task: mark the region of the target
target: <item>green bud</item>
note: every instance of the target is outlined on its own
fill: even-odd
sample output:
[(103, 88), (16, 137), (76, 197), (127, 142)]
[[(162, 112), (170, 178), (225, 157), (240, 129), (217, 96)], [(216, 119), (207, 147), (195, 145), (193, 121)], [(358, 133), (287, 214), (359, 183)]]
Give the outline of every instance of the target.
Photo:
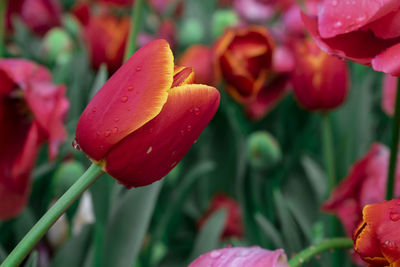
[(59, 167), (55, 173), (54, 179), (53, 181), (55, 198), (58, 198), (62, 196), (79, 178), (85, 171), (85, 169), (81, 163), (77, 161), (69, 161), (64, 163)]
[(225, 10), (219, 10), (215, 12), (214, 12), (212, 20), (212, 35), (214, 39), (217, 38), (222, 35), (226, 28), (229, 27), (237, 25), (239, 21), (239, 17), (237, 15), (233, 10), (227, 9)]
[(259, 131), (251, 134), (248, 140), (248, 155), (250, 164), (253, 168), (261, 170), (265, 170), (276, 164), (280, 161), (282, 156), (279, 144), (273, 136), (267, 132), (263, 131)]
[(200, 43), (203, 39), (205, 34), (203, 25), (201, 23), (198, 19), (191, 18), (187, 18), (181, 26), (179, 30), (179, 40), (183, 45), (188, 46), (196, 43)]
[(48, 61), (53, 62), (59, 60), (65, 60), (65, 58), (69, 56), (71, 51), (73, 47), (73, 43), (70, 37), (67, 32), (60, 28), (52, 28), (45, 36), (43, 42), (43, 51)]

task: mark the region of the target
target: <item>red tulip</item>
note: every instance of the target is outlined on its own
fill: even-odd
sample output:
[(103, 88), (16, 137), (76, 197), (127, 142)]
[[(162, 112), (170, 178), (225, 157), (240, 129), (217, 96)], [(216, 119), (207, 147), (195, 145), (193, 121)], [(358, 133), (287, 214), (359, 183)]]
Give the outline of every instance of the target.
[(0, 126), (1, 130), (0, 137), (0, 220), (6, 220), (17, 216), (25, 206), (29, 195), (30, 187), (30, 176), (40, 146), (44, 141), (48, 141), (50, 158), (54, 159), (57, 154), (60, 143), (66, 139), (66, 133), (62, 121), (68, 109), (68, 100), (64, 97), (65, 91), (64, 86), (57, 86), (52, 83), (50, 72), (43, 67), (27, 60), (21, 59), (1, 59), (0, 64), (0, 102)]
[(310, 111), (328, 111), (336, 108), (343, 104), (347, 96), (348, 88), (348, 71), (345, 62), (322, 51), (318, 47), (313, 41), (309, 39), (304, 40), (295, 45), (296, 57), (296, 68), (292, 76), (292, 83), (295, 96), (301, 106)]
[[(382, 201), (384, 200), (386, 190), (387, 170), (389, 159), (389, 151), (387, 147), (378, 143), (374, 143), (365, 157), (355, 163), (351, 169), (348, 175), (339, 185), (334, 191), (330, 198), (323, 206), (323, 210), (337, 214), (341, 220), (348, 235), (350, 236), (355, 228), (362, 218), (362, 209), (365, 205)], [(400, 171), (397, 167), (396, 180), (395, 196), (400, 196)]]
[(122, 64), (130, 26), (130, 21), (128, 17), (119, 18), (113, 15), (107, 13), (103, 13), (98, 15), (92, 15), (88, 6), (82, 5), (75, 8), (74, 13), (76, 15), (83, 25), (83, 36), (92, 66), (96, 69), (98, 69), (102, 63), (106, 63), (109, 72), (114, 73)]
[(218, 249), (204, 254), (200, 256), (189, 265), (189, 267), (202, 267), (206, 266), (231, 267), (237, 267), (241, 266), (252, 267), (289, 267), (287, 261), (287, 257), (283, 250), (279, 249), (274, 251), (267, 250), (256, 246), (252, 247), (237, 247)]
[(382, 108), (387, 115), (392, 116), (394, 115), (395, 102), (398, 84), (398, 78), (392, 76), (388, 74), (387, 73), (384, 77), (383, 83), (382, 94)]
[(221, 238), (236, 237), (242, 237), (244, 233), (241, 211), (240, 207), (236, 200), (224, 194), (217, 194), (213, 196), (208, 209), (205, 213), (200, 219), (198, 223), (200, 229), (214, 213), (222, 209), (225, 209), (227, 213), (227, 217), (225, 223), (225, 224)]
[(10, 1), (7, 1), (8, 5), (7, 14), (7, 20), (8, 28), (11, 29), (12, 27), (12, 16), (16, 15), (20, 15), (22, 20), (26, 25), (30, 29), (36, 33), (40, 35), (44, 35), (48, 30), (54, 27), (61, 25), (61, 18), (62, 14), (61, 5), (58, 0), (14, 0)]
[[(218, 74), (224, 78), (228, 92), (235, 100), (244, 105), (246, 110), (250, 116), (255, 119), (261, 118), (279, 102), (286, 93), (288, 78), (287, 73), (282, 74), (273, 70), (274, 66), (282, 66), (282, 62), (276, 63), (276, 59), (282, 59), (282, 57), (276, 57), (275, 51), (276, 51), (274, 42), (267, 29), (259, 26), (250, 26), (248, 27), (240, 27), (227, 30), (216, 43), (214, 49)], [(285, 59), (290, 61), (291, 57)]]
[(351, 59), (356, 62), (367, 65), (371, 65), (376, 70), (391, 74), (395, 76), (400, 76), (400, 62), (397, 56), (400, 52), (400, 1), (396, 0), (375, 1), (371, 0), (354, 0), (350, 1), (330, 0), (326, 0), (321, 3), (319, 16), (313, 16), (303, 15), (303, 20), (310, 33), (322, 49), (328, 53)]
[(363, 209), (363, 221), (355, 231), (353, 236), (354, 244), (354, 249), (364, 261), (369, 263), (371, 267), (389, 266), (393, 267), (400, 266), (400, 199), (394, 199), (394, 200), (368, 205)]
[(105, 84), (93, 98), (84, 111), (78, 123), (76, 133), (76, 140), (80, 147), (92, 160), (102, 165), (104, 170), (127, 187), (136, 187), (150, 184), (162, 178), (180, 161), (214, 115), (219, 103), (219, 92), (214, 88), (202, 85), (193, 84), (193, 74), (190, 68), (176, 67), (174, 72), (173, 56), (168, 44), (165, 40), (156, 40), (146, 45), (136, 52)]
[(179, 60), (177, 64), (184, 66), (192, 67), (195, 73), (195, 83), (205, 84), (213, 86), (217, 85), (216, 84), (216, 80), (212, 62), (213, 54), (212, 48), (208, 47), (204, 45), (193, 45), (187, 49), (183, 54)]

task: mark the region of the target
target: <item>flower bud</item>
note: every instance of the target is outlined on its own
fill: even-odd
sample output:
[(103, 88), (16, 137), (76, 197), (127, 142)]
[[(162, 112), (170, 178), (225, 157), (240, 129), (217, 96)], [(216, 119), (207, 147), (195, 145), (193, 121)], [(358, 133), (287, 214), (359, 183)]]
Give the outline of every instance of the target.
[(267, 132), (263, 131), (259, 131), (251, 134), (248, 140), (248, 147), (247, 151), (250, 163), (253, 168), (260, 170), (264, 170), (274, 165), (280, 161), (282, 156), (279, 144), (273, 136)]

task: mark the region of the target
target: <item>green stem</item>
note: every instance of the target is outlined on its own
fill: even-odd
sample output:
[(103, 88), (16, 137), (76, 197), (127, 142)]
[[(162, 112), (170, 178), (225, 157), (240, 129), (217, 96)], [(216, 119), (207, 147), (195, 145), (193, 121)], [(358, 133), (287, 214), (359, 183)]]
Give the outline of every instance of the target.
[(400, 82), (397, 91), (396, 95), (395, 114), (393, 119), (392, 134), (392, 140), (391, 147), (390, 162), (388, 171), (388, 175), (386, 191), (386, 200), (390, 200), (393, 198), (394, 190), (395, 177), (397, 161), (398, 149), (399, 138), (400, 118)]
[(297, 267), (300, 266), (307, 261), (314, 257), (314, 256), (326, 251), (334, 249), (349, 249), (353, 247), (353, 242), (351, 239), (347, 238), (335, 238), (327, 240), (326, 240), (316, 245), (311, 246), (302, 251), (289, 261), (289, 266), (293, 267)]
[(49, 229), (56, 221), (85, 190), (103, 174), (102, 167), (96, 164), (92, 164), (88, 170), (83, 174), (43, 216), (32, 228), (8, 256), (0, 266), (1, 267), (15, 267), (19, 265)]
[(333, 141), (331, 125), (330, 120), (329, 113), (325, 113), (327, 114), (323, 114), (322, 121), (322, 135), (323, 151), (326, 169), (327, 170), (329, 185), (329, 193), (333, 190), (336, 185), (335, 159), (333, 145)]
[(136, 48), (136, 41), (139, 29), (140, 22), (143, 4), (144, 0), (136, 0), (134, 5), (133, 3), (132, 8), (132, 15), (131, 19), (132, 19), (130, 36), (125, 50), (125, 56), (124, 54), (125, 61), (135, 52)]
[(8, 0), (0, 0), (0, 57), (4, 57), (5, 47), (5, 37), (6, 21), (6, 17), (5, 12), (6, 14), (6, 8), (7, 4), (6, 1)]

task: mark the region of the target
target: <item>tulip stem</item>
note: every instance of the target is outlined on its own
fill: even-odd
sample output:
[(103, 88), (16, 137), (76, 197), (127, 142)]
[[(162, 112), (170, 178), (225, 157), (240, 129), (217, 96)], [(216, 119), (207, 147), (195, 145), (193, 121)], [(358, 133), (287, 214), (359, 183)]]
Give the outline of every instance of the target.
[(328, 193), (329, 195), (336, 185), (335, 161), (333, 143), (332, 130), (330, 120), (329, 113), (325, 113), (327, 114), (323, 114), (322, 121), (322, 136), (323, 150), (326, 170), (328, 175), (329, 192)]
[(15, 267), (19, 265), (55, 222), (87, 188), (97, 180), (103, 173), (100, 165), (92, 164), (89, 168), (63, 195), (43, 216), (32, 228), (8, 256), (0, 266), (1, 267)]
[(396, 95), (395, 114), (393, 119), (392, 134), (392, 141), (391, 146), (390, 163), (389, 165), (386, 191), (386, 200), (391, 200), (393, 197), (394, 193), (394, 189), (397, 160), (398, 150), (399, 137), (400, 123), (400, 82), (397, 91)]
[(0, 57), (4, 57), (5, 47), (5, 38), (6, 20), (6, 8), (7, 4), (6, 1), (8, 0), (0, 0)]
[(136, 0), (134, 5), (133, 3), (132, 7), (131, 24), (131, 29), (127, 45), (126, 44), (124, 59), (125, 57), (125, 61), (134, 53), (136, 49), (136, 45), (137, 41), (136, 41), (139, 29), (142, 10), (144, 0)]
[(289, 261), (289, 266), (294, 267), (296, 267), (300, 266), (307, 261), (311, 259), (315, 256), (323, 252), (335, 249), (349, 249), (353, 247), (353, 242), (351, 239), (347, 238), (333, 238), (321, 242), (321, 243), (309, 247), (299, 253)]

